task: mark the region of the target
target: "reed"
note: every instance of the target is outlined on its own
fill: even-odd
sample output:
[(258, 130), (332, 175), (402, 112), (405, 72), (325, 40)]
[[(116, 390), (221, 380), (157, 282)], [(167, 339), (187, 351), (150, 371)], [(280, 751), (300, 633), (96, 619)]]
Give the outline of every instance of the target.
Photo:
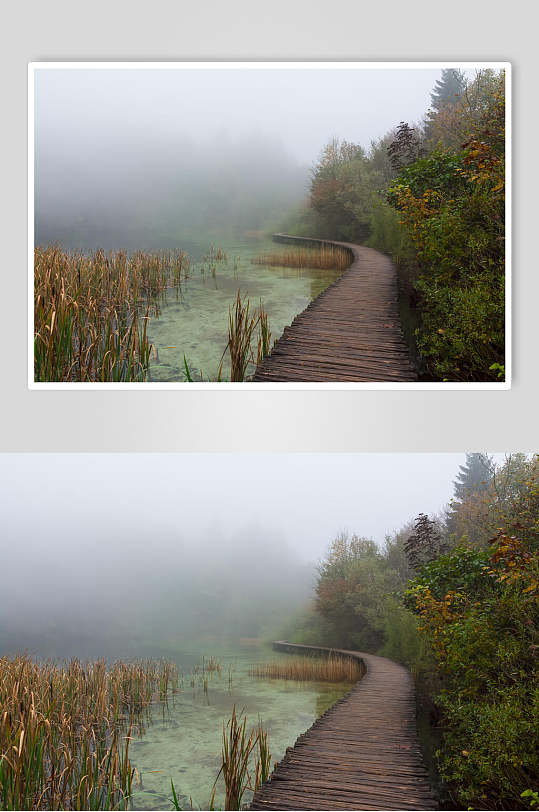
[(343, 271), (350, 266), (351, 262), (350, 252), (346, 249), (338, 246), (328, 245), (321, 245), (317, 247), (296, 247), (276, 252), (267, 252), (251, 259), (253, 264), (299, 268), (305, 268), (325, 270), (338, 270)]
[(61, 665), (48, 661), (38, 665), (26, 656), (0, 657), (0, 808), (24, 810), (61, 809), (128, 809), (134, 773), (129, 757), (129, 743), (134, 732), (142, 733), (150, 703), (165, 692), (177, 690), (178, 674), (174, 664), (149, 660), (131, 663), (117, 662), (107, 669), (104, 661), (82, 664), (77, 660)]
[(242, 299), (239, 289), (234, 305), (229, 308), (229, 319), (228, 342), (224, 353), (228, 350), (230, 357), (230, 381), (235, 382), (241, 382), (245, 380), (249, 363), (253, 361), (252, 342), (253, 334), (259, 322), (259, 314), (250, 315), (250, 299)]
[(299, 681), (314, 681), (356, 683), (363, 675), (363, 669), (360, 662), (352, 658), (332, 655), (328, 657), (300, 657), (258, 665), (250, 669), (250, 675), (263, 678), (289, 679)]
[[(239, 289), (233, 306), (229, 308), (229, 337), (221, 361), (218, 378), (221, 379), (222, 361), (228, 349), (230, 360), (230, 381), (235, 382), (244, 382), (247, 378), (247, 372), (250, 364), (258, 363), (269, 351), (271, 336), (268, 315), (263, 309), (262, 300), (259, 308), (252, 312), (249, 298), (242, 299)], [(258, 328), (256, 362), (254, 357), (252, 341)]]
[(245, 716), (237, 717), (235, 705), (234, 705), (231, 718), (227, 724), (223, 724), (223, 739), (221, 772), (225, 785), (225, 810), (239, 810), (245, 793), (251, 786), (249, 771), (249, 760), (256, 743), (252, 732), (247, 738), (246, 729), (247, 720)]
[[(271, 755), (269, 750), (267, 733), (264, 729), (260, 719), (257, 727), (252, 730), (248, 737), (246, 731), (247, 719), (242, 711), (238, 718), (234, 704), (231, 719), (223, 727), (222, 761), (220, 769), (214, 784), (213, 792), (209, 805), (209, 809), (214, 809), (216, 786), (221, 775), (225, 785), (225, 810), (241, 810), (243, 799), (247, 791), (254, 793), (263, 782), (268, 779), (271, 771)], [(254, 768), (254, 781), (251, 772), (252, 766), (250, 762), (256, 753)]]
[(268, 736), (267, 732), (263, 727), (262, 723), (259, 719), (258, 727), (256, 731), (256, 743), (258, 753), (255, 766), (255, 778), (254, 791), (256, 792), (259, 787), (268, 780), (271, 773), (271, 753), (269, 749)]
[(258, 331), (257, 354), (257, 365), (260, 364), (264, 357), (269, 354), (271, 347), (271, 332), (269, 324), (268, 314), (263, 310), (262, 301), (260, 300)]
[(222, 663), (212, 656), (208, 658), (204, 655), (203, 656), (202, 669), (203, 673), (207, 672), (211, 673), (216, 672), (221, 675), (222, 667)]
[(218, 262), (228, 262), (228, 256), (224, 250), (220, 248), (216, 248), (215, 246), (211, 245), (209, 251), (204, 257), (204, 261), (209, 263)]
[(36, 247), (34, 257), (34, 380), (41, 381), (84, 382), (89, 381), (125, 382), (146, 380), (151, 348), (147, 333), (148, 318), (159, 313), (168, 288), (180, 289), (182, 281), (189, 275), (190, 259), (183, 251), (150, 253), (136, 252), (129, 256), (124, 252), (109, 253), (99, 250), (89, 255), (65, 252), (57, 246)]

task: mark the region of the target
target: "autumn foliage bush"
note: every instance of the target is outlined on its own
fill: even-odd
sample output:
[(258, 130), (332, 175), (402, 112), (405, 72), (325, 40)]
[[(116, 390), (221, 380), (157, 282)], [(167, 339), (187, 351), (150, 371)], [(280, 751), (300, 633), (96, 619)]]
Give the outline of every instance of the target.
[(418, 355), (421, 378), (440, 381), (497, 381), (505, 377), (505, 118), (504, 71), (481, 70), (470, 83), (458, 72), (445, 70), (439, 87), (448, 91), (433, 99), (433, 107), (422, 126), (410, 127), (405, 121), (365, 151), (360, 145), (334, 139), (327, 144), (313, 169), (308, 209), (290, 223), (290, 229), (296, 233), (367, 244), (391, 255), (397, 265), (402, 296), (415, 311), (410, 316), (411, 325), (403, 325), (414, 353)]
[(499, 809), (524, 808), (520, 793), (536, 784), (539, 773), (539, 752), (535, 735), (539, 713), (539, 554), (536, 544), (500, 532), (486, 549), (473, 549), (464, 545), (422, 567), (417, 578), (410, 582), (405, 598), (406, 604), (419, 618), (419, 630), (429, 641), (435, 657), (440, 683), (437, 700), (443, 714), (444, 744), (439, 754), (441, 772), (460, 808)]
[(300, 642), (367, 650), (406, 664), (415, 676), (420, 710), (431, 726), (423, 739), (425, 756), (433, 773), (440, 772), (442, 809), (527, 809), (539, 786), (539, 751), (537, 733), (539, 714), (539, 455), (509, 454), (500, 466), (484, 453), (469, 453), (456, 479), (454, 497), (443, 516), (430, 519), (423, 514), (387, 539), (382, 550), (370, 539), (342, 534), (333, 541), (318, 568), (313, 611), (289, 635)]
[(473, 141), (460, 153), (437, 150), (404, 169), (388, 191), (388, 202), (400, 212), (401, 221), (415, 249), (416, 263), (414, 282), (421, 304), (421, 323), (418, 332), (418, 346), (431, 376), (443, 380), (478, 381), (496, 380), (504, 360), (505, 335), (504, 329), (505, 273), (504, 234), (504, 163), (491, 146), (483, 142)]

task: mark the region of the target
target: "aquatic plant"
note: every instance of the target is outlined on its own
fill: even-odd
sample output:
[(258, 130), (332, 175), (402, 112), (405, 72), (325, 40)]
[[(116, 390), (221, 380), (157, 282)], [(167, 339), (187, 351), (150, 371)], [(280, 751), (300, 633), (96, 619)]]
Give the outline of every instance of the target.
[(267, 252), (251, 259), (252, 264), (288, 267), (339, 270), (343, 271), (351, 265), (351, 254), (347, 249), (337, 246), (321, 244), (317, 247), (294, 247), (278, 252)]
[(212, 656), (208, 658), (204, 655), (203, 656), (202, 669), (203, 673), (206, 672), (213, 673), (211, 672), (216, 672), (221, 675), (222, 668), (222, 664), (217, 659)]
[[(246, 729), (247, 718), (242, 713), (237, 717), (235, 704), (228, 724), (223, 724), (222, 762), (218, 776), (222, 775), (225, 786), (225, 810), (239, 810), (245, 793), (251, 786), (249, 771), (249, 759), (256, 742), (252, 732), (247, 738)], [(215, 789), (212, 798), (213, 803), (215, 793)]]
[[(269, 750), (267, 734), (260, 720), (257, 727), (251, 731), (248, 737), (246, 731), (247, 719), (242, 710), (238, 718), (234, 704), (231, 719), (223, 727), (222, 761), (220, 770), (214, 783), (214, 787), (208, 809), (214, 809), (216, 788), (218, 780), (222, 775), (225, 786), (225, 810), (240, 810), (246, 791), (255, 792), (261, 784), (269, 777), (271, 770), (271, 755)], [(254, 782), (251, 773), (250, 764), (251, 758), (258, 748), (258, 753), (254, 766)]]
[(224, 262), (228, 262), (228, 257), (225, 251), (220, 248), (215, 248), (212, 244), (209, 250), (204, 258), (204, 262), (214, 263), (219, 261)]
[(242, 299), (240, 289), (238, 291), (234, 306), (229, 308), (229, 336), (227, 346), (224, 351), (229, 350), (231, 370), (229, 379), (233, 382), (241, 382), (245, 380), (248, 365), (252, 360), (252, 348), (251, 343), (254, 332), (259, 322), (260, 315), (250, 315), (250, 299)]
[(231, 382), (242, 382), (246, 380), (249, 364), (255, 363), (252, 342), (255, 331), (258, 327), (256, 364), (269, 352), (271, 336), (268, 315), (263, 309), (262, 300), (258, 309), (250, 316), (251, 303), (248, 298), (242, 299), (240, 289), (238, 291), (234, 306), (229, 308), (229, 336), (227, 345), (224, 350), (219, 369), (218, 380), (221, 381), (222, 363), (228, 349), (230, 357), (230, 365), (231, 369), (230, 378)]
[(257, 365), (261, 362), (266, 355), (270, 352), (271, 346), (271, 332), (269, 326), (268, 314), (263, 310), (262, 301), (260, 299), (259, 318), (259, 329), (257, 349)]
[(158, 315), (167, 290), (172, 287), (178, 290), (189, 272), (190, 258), (183, 251), (150, 253), (136, 252), (129, 256), (123, 251), (106, 254), (102, 249), (88, 255), (65, 252), (57, 246), (36, 247), (34, 254), (34, 380), (40, 382), (82, 382), (91, 381), (110, 382), (143, 381), (146, 377), (150, 358), (151, 346), (147, 336), (148, 319), (153, 315)]
[(268, 663), (256, 666), (250, 669), (249, 674), (256, 677), (286, 679), (301, 681), (319, 681), (355, 683), (363, 676), (363, 668), (360, 662), (353, 658), (333, 655), (327, 657), (314, 657), (306, 656)]
[(267, 731), (263, 728), (262, 721), (259, 719), (258, 727), (256, 733), (256, 742), (258, 750), (258, 755), (255, 766), (255, 778), (254, 791), (256, 792), (259, 787), (268, 780), (271, 773), (271, 753), (269, 748)]
[(129, 758), (129, 743), (135, 730), (140, 734), (144, 730), (145, 714), (155, 696), (177, 690), (178, 678), (176, 665), (149, 660), (130, 663), (116, 662), (108, 669), (103, 660), (83, 665), (76, 659), (62, 665), (48, 661), (39, 665), (24, 655), (0, 658), (0, 808), (21, 810), (64, 809), (127, 809), (135, 773)]

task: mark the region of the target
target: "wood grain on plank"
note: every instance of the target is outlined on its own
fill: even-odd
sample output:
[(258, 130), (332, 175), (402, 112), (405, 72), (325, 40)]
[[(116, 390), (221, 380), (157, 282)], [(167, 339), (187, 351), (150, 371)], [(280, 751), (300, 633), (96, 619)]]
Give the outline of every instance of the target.
[(324, 244), (328, 243), (346, 248), (350, 253), (352, 262), (348, 269), (301, 313), (297, 316), (274, 346), (271, 352), (257, 367), (253, 380), (260, 382), (407, 382), (416, 380), (417, 376), (402, 334), (399, 312), (396, 273), (393, 263), (388, 257), (369, 247), (343, 242), (318, 240), (278, 234), (273, 237), (277, 242)]
[(362, 661), (365, 671), (364, 676), (350, 692), (321, 716), (306, 733), (299, 736), (294, 747), (288, 748), (284, 758), (276, 767), (271, 777), (255, 794), (250, 809), (265, 810), (330, 810), (334, 809), (367, 810), (436, 810), (437, 806), (422, 759), (417, 733), (414, 683), (410, 672), (404, 667), (388, 659), (356, 651), (333, 650), (278, 641), (274, 645), (275, 650), (308, 654), (333, 652)]

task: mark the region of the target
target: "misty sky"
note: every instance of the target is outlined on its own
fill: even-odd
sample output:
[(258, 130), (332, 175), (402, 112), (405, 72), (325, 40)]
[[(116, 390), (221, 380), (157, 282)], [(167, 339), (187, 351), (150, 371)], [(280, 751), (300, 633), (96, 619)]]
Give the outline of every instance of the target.
[(0, 469), (3, 584), (0, 593), (0, 653), (27, 650), (41, 656), (161, 656), (165, 650), (177, 650), (192, 640), (274, 636), (281, 633), (295, 612), (305, 609), (312, 594), (317, 564), (334, 538), (343, 531), (374, 538), (381, 545), (386, 534), (398, 529), (422, 512), (438, 513), (452, 496), (452, 484), (464, 454), (273, 454), (151, 454), (0, 454)]
[(304, 561), (318, 560), (331, 540), (343, 529), (383, 542), (385, 534), (397, 529), (420, 512), (438, 513), (452, 496), (452, 482), (465, 455), (461, 454), (277, 454), (273, 455), (225, 454), (96, 454), (36, 455), (0, 455), (0, 479), (3, 496), (2, 511), (3, 536), (14, 559), (27, 559), (30, 550), (48, 550), (49, 559), (65, 549), (75, 562), (90, 544), (94, 550), (108, 550), (110, 560), (147, 544), (156, 551), (180, 548), (195, 551), (202, 545), (234, 543), (234, 536), (248, 534), (253, 548), (270, 540), (290, 547)]
[(35, 244), (58, 243), (69, 250), (91, 250), (97, 247), (153, 250), (222, 239), (224, 235), (240, 236), (249, 231), (273, 229), (289, 211), (302, 203), (308, 194), (311, 168), (330, 139), (337, 137), (369, 147), (371, 141), (385, 135), (402, 121), (418, 123), (429, 108), (431, 92), (441, 73), (440, 69), (236, 69), (123, 69), (35, 69)]
[(334, 135), (368, 146), (371, 140), (383, 135), (402, 120), (412, 122), (422, 118), (430, 103), (430, 93), (441, 72), (435, 69), (293, 70), (280, 69), (176, 70), (84, 70), (38, 70), (36, 74), (36, 127), (41, 147), (60, 152), (85, 144), (94, 149), (97, 143), (115, 142), (119, 137), (137, 140), (142, 148), (153, 149), (162, 141), (186, 137), (196, 142), (210, 142), (216, 137), (241, 139), (252, 134), (261, 134), (281, 141), (287, 151), (298, 161), (309, 164), (315, 160), (324, 144)]

